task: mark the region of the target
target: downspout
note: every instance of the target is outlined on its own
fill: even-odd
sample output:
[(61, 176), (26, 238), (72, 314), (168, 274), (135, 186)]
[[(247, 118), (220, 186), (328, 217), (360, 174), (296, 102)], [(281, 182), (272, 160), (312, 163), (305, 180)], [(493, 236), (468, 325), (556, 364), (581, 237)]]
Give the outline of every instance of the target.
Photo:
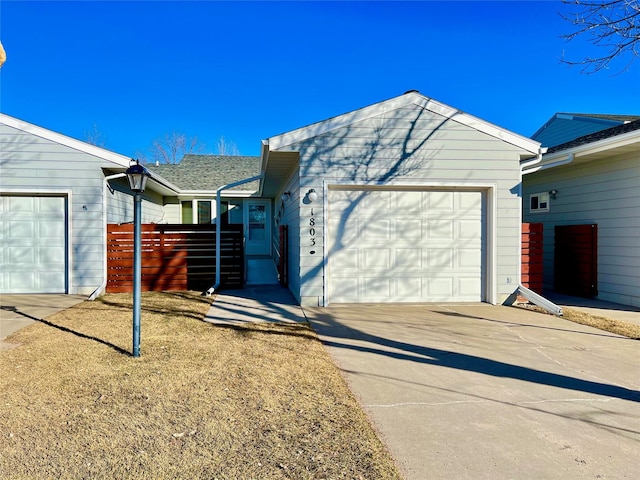
[(221, 195), (222, 191), (230, 189), (240, 185), (248, 183), (262, 179), (265, 173), (261, 173), (260, 175), (241, 180), (219, 187), (216, 191), (216, 251), (215, 264), (216, 272), (214, 285), (209, 288), (203, 295), (210, 296), (220, 287), (221, 280), (220, 268), (221, 260), (221, 217), (220, 213), (221, 209)]
[[(510, 298), (514, 299), (519, 295), (548, 312), (557, 316), (563, 316), (562, 308), (539, 294), (523, 286), (520, 281), (522, 277), (521, 264), (520, 260), (519, 277), (518, 287)], [(567, 159), (546, 165), (536, 166), (525, 171), (524, 168), (539, 164), (542, 159), (542, 155), (547, 150), (542, 148), (540, 154), (533, 160), (525, 164), (521, 165), (521, 174), (523, 175), (537, 171), (569, 163), (573, 161), (574, 155), (570, 154)], [(522, 196), (522, 181), (520, 184), (520, 196)], [(519, 249), (521, 255), (522, 243)], [(522, 224), (522, 218), (520, 223)]]
[(103, 180), (103, 223), (104, 227), (103, 232), (103, 240), (102, 244), (104, 248), (103, 263), (103, 281), (91, 294), (87, 299), (93, 301), (105, 289), (107, 282), (107, 208), (107, 189), (113, 194), (113, 190), (108, 183), (109, 181), (117, 178), (125, 177), (126, 173), (119, 173), (107, 176)]

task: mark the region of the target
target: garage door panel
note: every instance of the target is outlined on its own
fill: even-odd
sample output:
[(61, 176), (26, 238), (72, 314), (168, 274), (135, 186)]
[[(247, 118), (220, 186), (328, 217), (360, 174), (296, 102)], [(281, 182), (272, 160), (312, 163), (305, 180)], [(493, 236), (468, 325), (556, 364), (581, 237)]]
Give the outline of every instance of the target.
[(28, 196), (0, 196), (0, 231), (2, 235), (2, 243), (0, 247), (0, 293), (66, 293), (67, 260), (66, 215), (66, 197)]
[[(334, 191), (329, 189), (329, 229), (327, 233), (330, 255), (328, 261), (329, 302), (423, 302), (446, 301), (482, 301), (483, 290), (484, 234), (482, 192), (390, 191), (374, 190), (349, 197), (346, 191)], [(377, 218), (371, 218), (371, 209), (357, 207), (341, 201), (334, 202), (335, 198), (342, 201), (346, 198), (360, 198), (368, 207), (392, 205), (390, 209), (383, 208), (376, 211)], [(404, 210), (395, 210), (399, 206), (404, 206)]]
[(436, 211), (439, 213), (447, 212), (451, 212), (455, 211), (454, 196), (453, 192), (425, 192), (425, 196), (427, 197), (427, 209), (431, 211)]
[(422, 250), (417, 248), (396, 248), (394, 251), (394, 265), (397, 269), (406, 270), (416, 269), (420, 270), (422, 267)]

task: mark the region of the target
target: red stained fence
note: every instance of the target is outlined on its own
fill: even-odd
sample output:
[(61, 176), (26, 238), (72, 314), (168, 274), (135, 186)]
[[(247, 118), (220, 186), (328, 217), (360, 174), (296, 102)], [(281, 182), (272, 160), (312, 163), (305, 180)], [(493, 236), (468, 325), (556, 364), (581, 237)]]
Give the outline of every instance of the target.
[[(205, 290), (212, 286), (215, 281), (215, 254), (216, 232), (215, 225), (185, 225), (151, 224), (142, 226), (142, 258), (141, 287), (142, 291), (193, 290)], [(134, 249), (132, 224), (121, 225), (109, 224), (107, 238), (107, 293), (133, 292), (133, 257)], [(242, 288), (244, 281), (244, 253), (242, 225), (230, 225), (221, 230), (221, 284), (226, 288)]]
[(597, 276), (597, 243), (598, 231), (597, 224), (585, 224), (579, 225), (555, 226), (554, 279), (554, 288), (556, 292), (583, 297), (593, 297), (598, 295)]
[(521, 284), (526, 287), (540, 294), (542, 293), (543, 285), (543, 223), (522, 223), (522, 238), (521, 275)]

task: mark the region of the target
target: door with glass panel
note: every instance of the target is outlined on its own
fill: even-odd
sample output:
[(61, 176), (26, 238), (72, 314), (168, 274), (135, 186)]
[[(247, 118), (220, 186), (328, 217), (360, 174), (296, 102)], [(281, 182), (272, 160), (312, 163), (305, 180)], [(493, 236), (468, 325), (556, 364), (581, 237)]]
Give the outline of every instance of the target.
[(266, 200), (247, 200), (246, 203), (244, 222), (245, 220), (246, 252), (247, 255), (270, 255), (271, 223), (270, 201)]

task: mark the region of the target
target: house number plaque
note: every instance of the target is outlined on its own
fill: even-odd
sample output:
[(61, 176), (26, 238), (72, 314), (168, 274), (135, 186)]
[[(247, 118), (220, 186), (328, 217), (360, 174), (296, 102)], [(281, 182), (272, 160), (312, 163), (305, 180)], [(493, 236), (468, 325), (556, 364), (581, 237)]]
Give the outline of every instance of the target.
[[(310, 242), (310, 246), (314, 246), (316, 245), (316, 241), (315, 236), (316, 232), (315, 230), (316, 220), (314, 216), (314, 208), (312, 207), (310, 212), (311, 216), (309, 220), (309, 228)], [(315, 250), (311, 250), (309, 254), (315, 254)]]

